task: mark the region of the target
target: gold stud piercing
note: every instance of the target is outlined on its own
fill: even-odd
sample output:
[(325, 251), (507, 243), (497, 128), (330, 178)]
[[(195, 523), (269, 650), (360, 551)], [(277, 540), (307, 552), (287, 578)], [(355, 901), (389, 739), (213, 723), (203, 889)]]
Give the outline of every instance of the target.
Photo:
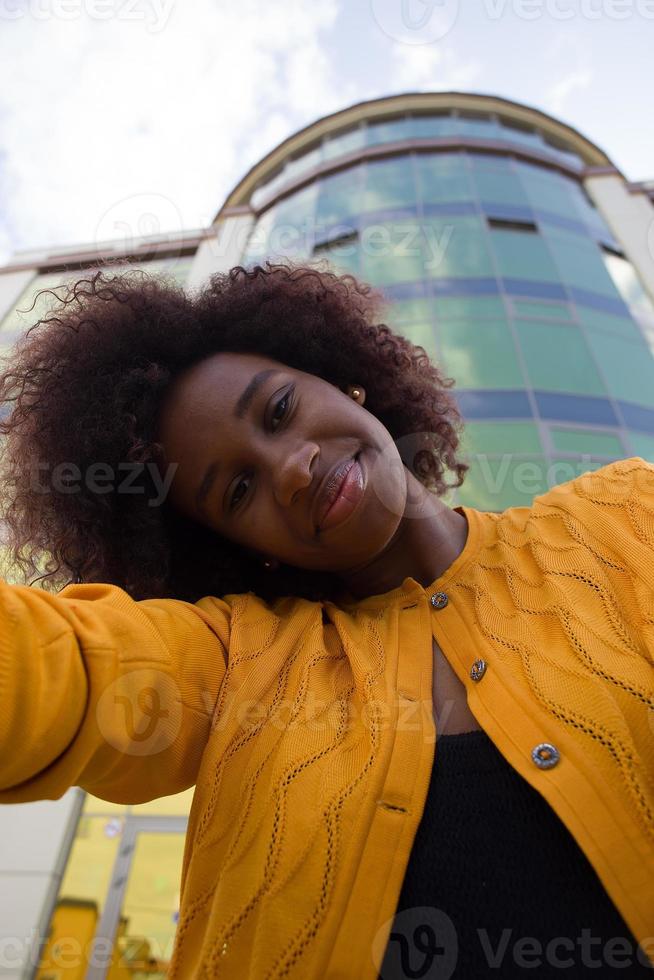
[(361, 405), (363, 405), (365, 400), (365, 389), (359, 386), (348, 386), (347, 393), (355, 400)]

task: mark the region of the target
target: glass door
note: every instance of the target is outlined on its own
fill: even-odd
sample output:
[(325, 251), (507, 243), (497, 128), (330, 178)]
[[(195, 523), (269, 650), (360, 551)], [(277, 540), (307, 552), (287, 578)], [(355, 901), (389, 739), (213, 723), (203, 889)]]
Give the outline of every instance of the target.
[(102, 913), (90, 950), (85, 980), (158, 980), (165, 977), (171, 957), (178, 917), (180, 879), (187, 821), (185, 817), (149, 817), (129, 816), (126, 821)]

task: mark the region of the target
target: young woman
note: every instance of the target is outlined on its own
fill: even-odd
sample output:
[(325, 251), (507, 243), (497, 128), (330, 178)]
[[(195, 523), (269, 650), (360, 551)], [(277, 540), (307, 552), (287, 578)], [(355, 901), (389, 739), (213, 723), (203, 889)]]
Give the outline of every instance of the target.
[(169, 976), (244, 978), (505, 977), (621, 969), (624, 976), (646, 975), (654, 957), (654, 467), (637, 457), (603, 466), (502, 514), (446, 505), (440, 498), (463, 481), (468, 466), (457, 455), (461, 422), (446, 379), (420, 348), (380, 324), (379, 298), (363, 284), (313, 268), (269, 264), (218, 275), (192, 300), (171, 284), (134, 275), (82, 279), (21, 342), (0, 384), (5, 416), (4, 514), (14, 568), (39, 587), (0, 584), (0, 803), (58, 798), (74, 784), (110, 802), (139, 803), (196, 785), (183, 865), (180, 918)]

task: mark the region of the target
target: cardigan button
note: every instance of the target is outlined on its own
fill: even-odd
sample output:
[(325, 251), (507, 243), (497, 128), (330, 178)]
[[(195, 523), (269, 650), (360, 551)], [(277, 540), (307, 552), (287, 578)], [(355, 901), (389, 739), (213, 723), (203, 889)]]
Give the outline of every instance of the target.
[(435, 592), (430, 598), (430, 602), (432, 606), (436, 609), (441, 609), (448, 605), (448, 597), (446, 593), (442, 592)]
[(560, 753), (553, 744), (544, 742), (539, 744), (532, 749), (531, 757), (534, 762), (539, 768), (546, 769), (554, 767), (558, 762), (560, 758)]
[(473, 681), (479, 681), (485, 674), (487, 667), (486, 662), (482, 659), (477, 659), (472, 665), (470, 671), (470, 676)]

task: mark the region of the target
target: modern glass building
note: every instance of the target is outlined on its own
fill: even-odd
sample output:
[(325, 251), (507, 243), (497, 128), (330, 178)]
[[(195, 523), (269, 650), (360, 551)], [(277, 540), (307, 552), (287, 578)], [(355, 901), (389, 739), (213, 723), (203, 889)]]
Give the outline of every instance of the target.
[[(0, 345), (6, 348), (47, 307), (47, 294), (25, 315), (37, 290), (80, 275), (106, 261), (170, 274), (193, 289), (214, 272), (267, 259), (304, 261), (351, 273), (380, 288), (389, 301), (383, 319), (425, 349), (456, 383), (454, 390), (466, 422), (464, 445), (472, 468), (451, 501), (493, 511), (527, 503), (546, 488), (620, 457), (639, 455), (654, 461), (654, 183), (630, 184), (605, 153), (577, 131), (532, 108), (491, 96), (455, 93), (400, 95), (357, 105), (320, 120), (293, 135), (250, 170), (228, 196), (210, 227), (178, 236), (135, 240), (117, 249), (110, 244), (17, 255), (0, 273)], [(78, 937), (81, 951), (93, 935), (109, 937), (123, 956), (107, 976), (134, 976), (146, 963), (149, 976), (163, 976), (174, 936), (184, 833), (192, 792), (134, 807), (108, 804), (72, 789), (62, 800), (0, 809), (0, 977), (84, 976), (84, 972), (59, 974), (57, 936)], [(36, 948), (51, 933), (40, 968)]]

